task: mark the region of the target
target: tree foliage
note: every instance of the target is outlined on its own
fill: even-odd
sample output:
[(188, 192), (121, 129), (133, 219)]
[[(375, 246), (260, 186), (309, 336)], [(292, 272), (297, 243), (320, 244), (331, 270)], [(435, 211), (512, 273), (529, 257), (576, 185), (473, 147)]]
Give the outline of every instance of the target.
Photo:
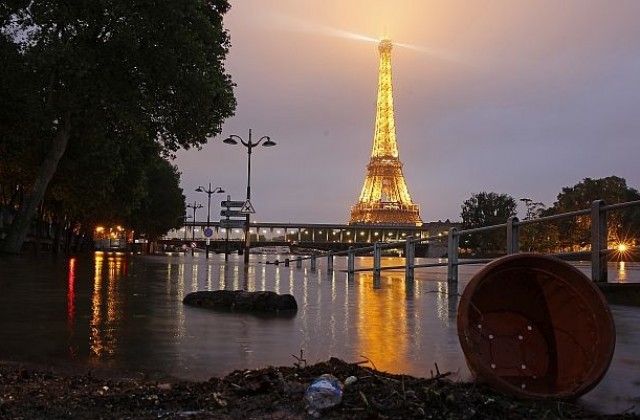
[(177, 168), (162, 158), (157, 158), (149, 168), (144, 177), (145, 181), (145, 194), (133, 216), (131, 227), (137, 231), (144, 232), (149, 240), (153, 241), (169, 230), (181, 226), (185, 208), (185, 198), (180, 187), (180, 174)]
[[(506, 194), (500, 194), (493, 192), (481, 192), (473, 195), (463, 203), (461, 216), (463, 229), (469, 229), (505, 223), (509, 217), (515, 216), (517, 204), (514, 198)], [(468, 239), (463, 239), (463, 248), (476, 248), (483, 253), (500, 251), (505, 249), (506, 235), (505, 231), (494, 231), (469, 235)]]
[[(544, 213), (547, 215), (563, 213), (577, 210), (588, 209), (595, 200), (604, 200), (605, 204), (613, 204), (631, 201), (640, 200), (640, 194), (636, 189), (628, 187), (625, 179), (615, 176), (610, 176), (605, 178), (595, 179), (587, 178), (571, 187), (564, 187), (557, 197), (557, 201)], [(640, 231), (640, 209), (627, 209), (608, 212), (608, 238), (610, 242), (615, 242), (638, 238)], [(591, 240), (590, 232), (591, 226), (590, 216), (576, 216), (574, 219), (561, 222), (558, 227), (560, 236), (564, 238), (571, 244), (581, 248), (590, 244)]]
[[(164, 2), (141, 0), (105, 0), (66, 2), (32, 2), (16, 0), (0, 5), (0, 110), (0, 169), (4, 182), (10, 180), (22, 188), (24, 195), (3, 246), (6, 252), (18, 252), (35, 211), (41, 204), (65, 154), (73, 149), (75, 162), (67, 160), (64, 170), (70, 174), (85, 168), (85, 178), (93, 177), (95, 182), (83, 179), (76, 185), (68, 178), (57, 176), (58, 191), (49, 193), (80, 198), (65, 204), (78, 209), (94, 204), (99, 209), (112, 195), (113, 189), (131, 187), (138, 181), (136, 168), (147, 153), (171, 156), (180, 148), (200, 147), (208, 138), (220, 133), (222, 121), (234, 113), (233, 83), (222, 65), (230, 43), (221, 18), (230, 9), (227, 0)], [(131, 204), (128, 209), (112, 209), (117, 214), (133, 209), (139, 197), (134, 188), (129, 188), (130, 196), (119, 202)], [(80, 200), (87, 188), (93, 190), (91, 203)], [(129, 183), (119, 185), (114, 182), (128, 177)]]

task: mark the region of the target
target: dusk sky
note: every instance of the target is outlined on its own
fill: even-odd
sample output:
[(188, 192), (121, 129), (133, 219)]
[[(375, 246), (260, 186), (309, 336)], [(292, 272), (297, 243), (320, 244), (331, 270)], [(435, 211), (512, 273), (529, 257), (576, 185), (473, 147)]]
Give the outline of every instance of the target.
[[(237, 86), (235, 92), (238, 103), (236, 116), (225, 121), (222, 134), (199, 150), (182, 151), (175, 162), (182, 173), (182, 186), (190, 204), (196, 201), (204, 205), (197, 215), (198, 221), (206, 220), (206, 196), (193, 191), (199, 185), (222, 186), (235, 201), (245, 198), (247, 157), (246, 148), (221, 143), (230, 133), (246, 138), (251, 127), (254, 141), (267, 134), (278, 146), (253, 149), (251, 182), (254, 219), (263, 222), (346, 223), (362, 189), (373, 141), (379, 56), (376, 43), (365, 38), (380, 39), (385, 33), (395, 42), (412, 47), (395, 46), (392, 55), (396, 130), (399, 152), (408, 189), (425, 222), (449, 219), (459, 221), (462, 203), (476, 192), (491, 191), (552, 205), (561, 189), (585, 179), (616, 175), (626, 179), (629, 186), (640, 189), (640, 0), (434, 1), (412, 0), (235, 0), (224, 21), (233, 43), (225, 65)], [(211, 220), (219, 220), (220, 201), (228, 194), (212, 196)]]

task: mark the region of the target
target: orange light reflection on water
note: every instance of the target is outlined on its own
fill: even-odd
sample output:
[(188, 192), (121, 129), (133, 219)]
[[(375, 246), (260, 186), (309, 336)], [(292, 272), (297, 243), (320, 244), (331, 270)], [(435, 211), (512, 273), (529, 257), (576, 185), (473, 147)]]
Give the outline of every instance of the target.
[(627, 273), (624, 261), (620, 261), (618, 267), (618, 281), (621, 282), (627, 282)]
[(408, 370), (407, 361), (397, 357), (398, 354), (406, 354), (408, 349), (410, 334), (407, 322), (408, 321), (406, 295), (406, 289), (404, 275), (386, 273), (381, 276), (380, 288), (373, 288), (374, 279), (372, 274), (361, 274), (356, 282), (357, 304), (357, 311), (356, 328), (358, 341), (357, 346), (359, 353), (371, 360), (377, 369), (385, 371), (400, 372)]
[[(117, 347), (118, 324), (123, 315), (119, 312), (121, 304), (118, 294), (118, 280), (123, 276), (127, 269), (126, 264), (126, 255), (117, 253), (109, 254), (96, 252), (94, 258), (94, 282), (91, 311), (92, 315), (90, 326), (90, 353), (92, 357), (102, 357), (116, 353)], [(105, 270), (108, 274), (106, 279), (102, 276)], [(106, 258), (106, 271), (105, 268), (105, 256)]]

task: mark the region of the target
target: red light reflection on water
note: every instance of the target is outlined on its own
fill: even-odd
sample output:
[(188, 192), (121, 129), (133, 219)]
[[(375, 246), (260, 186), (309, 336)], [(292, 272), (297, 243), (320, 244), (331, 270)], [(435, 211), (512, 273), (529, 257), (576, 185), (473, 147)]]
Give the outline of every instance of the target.
[[(69, 260), (68, 279), (67, 304), (67, 321), (69, 338), (69, 342), (73, 342), (72, 341), (74, 334), (75, 306), (75, 281), (76, 277), (75, 273), (76, 269), (76, 258), (72, 258)], [(74, 347), (70, 346), (69, 351), (70, 356), (76, 356), (76, 351)]]

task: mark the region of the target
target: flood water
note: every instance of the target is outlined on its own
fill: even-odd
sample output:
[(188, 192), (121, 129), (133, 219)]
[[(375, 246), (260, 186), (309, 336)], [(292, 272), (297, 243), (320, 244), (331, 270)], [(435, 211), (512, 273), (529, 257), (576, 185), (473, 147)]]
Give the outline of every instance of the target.
[[(265, 263), (275, 256), (253, 255), (247, 268), (236, 254), (226, 264), (220, 255), (192, 255), (135, 256), (113, 253), (98, 253), (72, 259), (15, 257), (0, 259), (0, 360), (24, 361), (53, 366), (74, 366), (84, 369), (112, 369), (124, 374), (197, 380), (224, 375), (236, 369), (251, 369), (274, 365), (292, 365), (302, 358), (310, 364), (336, 357), (352, 362), (368, 359), (379, 370), (429, 377), (438, 365), (440, 372), (451, 371), (453, 380), (470, 380), (457, 335), (456, 322), (458, 296), (479, 266), (461, 266), (457, 290), (448, 290), (445, 267), (416, 270), (416, 280), (411, 284), (405, 283), (403, 270), (383, 273), (379, 286), (375, 288), (372, 273), (359, 273), (350, 281), (342, 269), (346, 268), (346, 259), (335, 258), (335, 271), (328, 272), (320, 260), (317, 269), (289, 267)], [(602, 412), (622, 412), (638, 402), (640, 382), (640, 341), (637, 327), (640, 323), (640, 308), (612, 306), (617, 332), (617, 346), (612, 365), (602, 382), (581, 400)], [(194, 290), (267, 290), (294, 295), (299, 307), (297, 313), (289, 317), (216, 312), (182, 305), (183, 297)], [(640, 264), (610, 265), (610, 281), (640, 282)], [(356, 266), (370, 266), (371, 258), (363, 257), (356, 260)], [(384, 265), (402, 265), (404, 260), (388, 258)], [(588, 273), (589, 265), (577, 263), (578, 267)]]

